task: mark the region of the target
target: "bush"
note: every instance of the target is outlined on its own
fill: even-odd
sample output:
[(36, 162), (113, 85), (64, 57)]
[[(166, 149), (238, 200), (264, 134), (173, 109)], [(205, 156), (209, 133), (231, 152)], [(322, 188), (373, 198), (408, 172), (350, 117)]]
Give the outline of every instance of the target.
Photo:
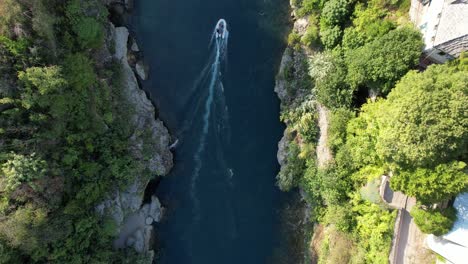
[(380, 113), (380, 117), (383, 127), (380, 132), (377, 148), (379, 154), (389, 163), (393, 162), (407, 169), (418, 167), (432, 168), (438, 164), (452, 161), (466, 156), (468, 149), (468, 120), (466, 116), (468, 109), (468, 92), (466, 88), (468, 77), (465, 71), (460, 71), (456, 67), (445, 64), (431, 66), (425, 71), (421, 73), (414, 71), (407, 74), (397, 85), (388, 96), (387, 100)]
[(89, 17), (83, 17), (77, 24), (73, 25), (73, 31), (77, 34), (80, 46), (85, 49), (88, 48), (96, 48), (102, 45), (104, 39), (104, 35), (102, 26), (96, 19)]
[(414, 206), (410, 213), (414, 220), (416, 224), (423, 233), (429, 234), (433, 234), (437, 236), (443, 235), (450, 231), (453, 225), (456, 220), (456, 210), (452, 207), (446, 209), (442, 211), (440, 210), (425, 210)]
[(47, 165), (45, 161), (36, 157), (35, 153), (27, 156), (16, 154), (12, 154), (12, 158), (10, 159), (2, 165), (2, 171), (4, 179), (0, 179), (2, 191), (11, 192), (15, 190), (19, 186), (23, 183), (31, 184), (32, 181), (44, 177), (46, 170)]
[(314, 24), (310, 24), (307, 29), (304, 35), (302, 36), (301, 41), (302, 44), (309, 47), (318, 46), (319, 46), (320, 42), (319, 33), (318, 27)]
[(413, 67), (416, 65), (420, 56), (422, 45), (421, 33), (415, 29), (406, 27), (394, 30), (357, 49), (347, 52), (346, 57), (346, 63), (348, 67), (347, 81), (352, 87), (357, 88), (363, 85), (367, 87), (381, 92), (385, 94), (389, 92), (396, 82)]
[(322, 9), (325, 2), (324, 0), (302, 0), (302, 3), (301, 3), (297, 13), (298, 16), (301, 17), (311, 14), (315, 12), (319, 12)]
[(355, 116), (354, 112), (345, 108), (337, 108), (331, 112), (328, 131), (328, 140), (329, 146), (333, 153), (337, 153), (339, 148), (345, 144), (346, 140), (346, 130), (348, 122)]
[(309, 74), (315, 82), (315, 87), (317, 98), (317, 100), (329, 108), (333, 109), (336, 108), (346, 108), (351, 105), (353, 97), (353, 89), (345, 82), (346, 70), (343, 60), (338, 52), (333, 53), (327, 53), (315, 56), (310, 59)]
[(401, 191), (410, 196), (415, 197), (424, 204), (430, 204), (445, 201), (458, 194), (468, 190), (468, 175), (466, 172), (466, 163), (457, 161), (446, 164), (437, 165), (434, 169), (418, 168), (413, 171), (405, 171), (397, 172), (396, 175), (391, 178), (391, 186), (393, 190)]
[(321, 13), (320, 22), (321, 27), (327, 26), (330, 27), (338, 26), (341, 27), (348, 18), (349, 13), (351, 8), (351, 0), (331, 0), (326, 2)]
[(332, 49), (340, 43), (341, 39), (342, 31), (339, 26), (336, 25), (331, 27), (329, 26), (325, 26), (320, 28), (320, 37), (321, 41), (325, 47), (325, 48), (330, 49)]
[(288, 46), (290, 46), (297, 50), (300, 46), (301, 41), (301, 37), (298, 33), (293, 31), (288, 36)]
[(347, 204), (341, 205), (337, 204), (328, 206), (325, 214), (321, 222), (327, 225), (333, 225), (338, 231), (342, 232), (349, 233), (355, 225), (354, 220), (352, 214), (352, 207)]
[(287, 191), (296, 186), (297, 186), (299, 180), (302, 176), (306, 167), (305, 160), (299, 157), (300, 152), (300, 148), (298, 144), (293, 141), (289, 144), (286, 163), (281, 169), (281, 170), (277, 176), (277, 183), (280, 189), (284, 191)]
[(0, 35), (11, 37), (14, 37), (14, 30), (15, 25), (19, 25), (21, 27), (25, 20), (25, 16), (22, 15), (23, 9), (22, 5), (21, 5), (20, 1), (14, 0), (2, 0), (0, 3)]

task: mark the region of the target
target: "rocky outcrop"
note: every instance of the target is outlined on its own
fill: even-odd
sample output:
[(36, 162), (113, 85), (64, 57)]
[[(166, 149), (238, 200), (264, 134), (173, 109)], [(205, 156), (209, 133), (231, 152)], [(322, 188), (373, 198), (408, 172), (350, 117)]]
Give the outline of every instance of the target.
[[(167, 175), (173, 165), (172, 154), (169, 149), (171, 138), (163, 122), (155, 117), (155, 108), (144, 92), (139, 86), (135, 73), (129, 65), (128, 54), (132, 51), (127, 48), (129, 37), (129, 30), (124, 27), (114, 27), (111, 23), (107, 39), (109, 46), (115, 47), (115, 51), (111, 58), (121, 63), (124, 94), (132, 108), (131, 124), (133, 131), (131, 138), (131, 152), (135, 159), (142, 161), (146, 170), (155, 176)], [(138, 252), (149, 254), (152, 258), (153, 252), (149, 249), (153, 231), (152, 224), (161, 220), (163, 209), (157, 197), (153, 196), (150, 203), (143, 205), (143, 198), (146, 187), (150, 179), (143, 175), (130, 175), (134, 180), (129, 186), (122, 190), (116, 187), (111, 196), (96, 207), (96, 211), (104, 217), (110, 217), (115, 221), (119, 235), (114, 244), (115, 248), (133, 247)]]
[(144, 63), (144, 62), (140, 60), (136, 63), (135, 68), (136, 73), (142, 80), (146, 80), (147, 78), (147, 67)]

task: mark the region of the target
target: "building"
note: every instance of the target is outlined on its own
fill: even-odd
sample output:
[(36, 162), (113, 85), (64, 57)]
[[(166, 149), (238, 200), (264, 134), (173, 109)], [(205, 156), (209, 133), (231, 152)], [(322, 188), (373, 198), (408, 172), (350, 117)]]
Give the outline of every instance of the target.
[(412, 0), (410, 12), (410, 17), (412, 21), (420, 30), (423, 35), (424, 45), (425, 43), (423, 60), (428, 60), (437, 63), (443, 63), (451, 59), (459, 57), (462, 52), (468, 50), (468, 0)]

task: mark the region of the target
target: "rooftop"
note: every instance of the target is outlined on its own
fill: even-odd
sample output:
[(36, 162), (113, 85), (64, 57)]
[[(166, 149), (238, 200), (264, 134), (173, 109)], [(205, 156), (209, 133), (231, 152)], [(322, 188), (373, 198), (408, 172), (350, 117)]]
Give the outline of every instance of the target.
[(417, 0), (413, 0), (410, 13), (413, 21), (421, 31), (423, 33), (426, 50), (439, 45), (468, 35), (468, 0), (431, 0), (428, 4), (424, 5)]

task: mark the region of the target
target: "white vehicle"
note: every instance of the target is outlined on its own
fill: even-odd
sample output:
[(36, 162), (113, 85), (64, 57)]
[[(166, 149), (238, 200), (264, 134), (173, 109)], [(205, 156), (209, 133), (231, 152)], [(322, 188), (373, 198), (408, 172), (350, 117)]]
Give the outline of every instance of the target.
[(215, 31), (216, 29), (216, 37), (217, 39), (222, 38), (220, 39), (225, 39), (225, 38), (227, 34), (227, 24), (225, 20), (224, 19), (220, 19), (217, 23), (216, 26)]

